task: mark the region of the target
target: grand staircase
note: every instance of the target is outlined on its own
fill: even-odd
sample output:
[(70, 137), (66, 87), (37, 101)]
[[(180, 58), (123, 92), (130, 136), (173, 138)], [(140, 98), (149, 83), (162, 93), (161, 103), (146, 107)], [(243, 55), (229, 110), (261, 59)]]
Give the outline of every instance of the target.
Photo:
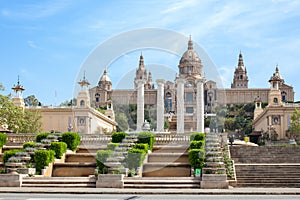
[(267, 146), (259, 147), (234, 146), (230, 147), (231, 157), (235, 162), (235, 166), (237, 181), (237, 187), (295, 187), (300, 188), (300, 146), (290, 146), (286, 147), (280, 146)]
[(154, 146), (152, 153), (148, 154), (147, 162), (143, 166), (143, 177), (126, 177), (124, 180), (124, 188), (188, 188), (200, 188), (200, 178), (195, 177), (191, 177), (191, 167), (189, 163), (187, 149), (188, 151), (188, 143), (184, 144), (176, 144), (160, 145)]
[(80, 146), (76, 152), (77, 153), (66, 153), (66, 158), (64, 163), (54, 163), (53, 166), (52, 177), (87, 177), (91, 175), (94, 175), (96, 167), (96, 153), (98, 150), (106, 148), (106, 146)]
[(94, 177), (23, 177), (22, 183), (22, 187), (57, 187), (74, 188), (78, 188), (82, 187), (89, 188), (95, 188), (96, 186), (96, 178)]

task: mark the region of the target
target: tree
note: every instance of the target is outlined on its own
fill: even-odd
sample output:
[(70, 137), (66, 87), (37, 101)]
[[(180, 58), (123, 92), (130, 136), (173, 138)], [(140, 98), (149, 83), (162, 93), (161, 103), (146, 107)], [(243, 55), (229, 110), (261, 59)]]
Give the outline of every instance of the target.
[(117, 128), (119, 132), (120, 131), (127, 131), (129, 127), (128, 124), (128, 120), (127, 116), (123, 113), (116, 113), (115, 117), (116, 121), (118, 124)]
[(14, 105), (10, 99), (6, 96), (0, 95), (0, 123), (1, 125), (5, 124), (8, 126), (8, 130), (10, 130), (17, 133), (21, 132), (24, 133), (35, 133), (40, 131), (41, 127), (41, 115), (36, 111), (23, 110), (23, 109)]
[(26, 106), (41, 106), (41, 102), (39, 102), (39, 100), (34, 96), (36, 95), (29, 95), (31, 96), (26, 96), (28, 97), (24, 98), (24, 102)]
[(4, 91), (5, 89), (3, 85), (2, 84), (1, 82), (0, 85), (0, 91)]
[(67, 100), (61, 103), (59, 106), (64, 107), (62, 106), (68, 107), (75, 106), (77, 102), (77, 100), (78, 99), (74, 98), (70, 100)]
[(298, 110), (296, 109), (291, 116), (291, 120), (289, 133), (289, 137), (290, 139), (294, 138), (294, 139), (298, 136), (300, 135), (300, 110)]

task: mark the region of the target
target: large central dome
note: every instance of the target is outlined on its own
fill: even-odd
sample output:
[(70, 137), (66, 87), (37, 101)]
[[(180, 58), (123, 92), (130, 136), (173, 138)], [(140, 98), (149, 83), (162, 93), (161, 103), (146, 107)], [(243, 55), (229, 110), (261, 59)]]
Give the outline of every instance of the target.
[(188, 42), (188, 47), (187, 51), (185, 51), (181, 58), (178, 66), (179, 68), (179, 74), (184, 75), (192, 74), (193, 75), (198, 75), (202, 76), (202, 66), (201, 61), (198, 54), (193, 48), (193, 43), (191, 39), (191, 37)]

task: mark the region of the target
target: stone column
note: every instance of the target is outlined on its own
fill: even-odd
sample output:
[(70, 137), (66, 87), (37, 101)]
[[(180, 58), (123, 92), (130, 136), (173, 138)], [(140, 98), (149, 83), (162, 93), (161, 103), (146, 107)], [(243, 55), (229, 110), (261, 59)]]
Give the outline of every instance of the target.
[(185, 80), (183, 78), (179, 78), (176, 80), (177, 86), (177, 134), (183, 134), (184, 132), (184, 86)]
[(164, 130), (164, 85), (165, 81), (162, 79), (157, 79), (156, 82), (158, 86), (157, 93), (157, 131), (159, 132), (163, 132)]
[(137, 129), (135, 129), (139, 132), (142, 131), (142, 126), (144, 122), (144, 80), (138, 80), (136, 81), (137, 83)]
[(196, 111), (197, 127), (196, 125), (197, 132), (205, 133), (204, 132), (204, 85), (203, 87), (205, 80), (206, 79), (202, 78), (196, 80), (197, 91), (196, 98)]

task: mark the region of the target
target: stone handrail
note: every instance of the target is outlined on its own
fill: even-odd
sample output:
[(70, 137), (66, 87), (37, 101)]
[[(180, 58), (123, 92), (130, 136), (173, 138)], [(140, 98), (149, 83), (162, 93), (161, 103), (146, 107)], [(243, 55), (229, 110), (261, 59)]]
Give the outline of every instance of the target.
[(97, 134), (80, 134), (81, 138), (81, 143), (87, 144), (100, 143), (107, 143), (111, 142), (111, 135)]
[(22, 144), (26, 142), (34, 142), (35, 140), (36, 134), (26, 134), (8, 133), (7, 136), (7, 143), (9, 144), (13, 143), (14, 144)]
[[(156, 134), (155, 137), (155, 144), (159, 144), (178, 143), (188, 143), (190, 140), (190, 136), (187, 134), (178, 135), (166, 134)], [(80, 134), (81, 138), (81, 143), (88, 144), (108, 143), (111, 142), (111, 135), (97, 134)], [(8, 144), (22, 144), (26, 142), (34, 142), (37, 134), (18, 134), (14, 133), (12, 134), (7, 134), (8, 138)]]
[(288, 102), (284, 103), (284, 106), (289, 107), (300, 107), (300, 103), (286, 103)]
[(177, 144), (184, 143), (189, 143), (190, 139), (190, 135), (184, 135), (186, 134), (178, 135), (164, 134), (160, 134), (155, 136), (155, 144), (160, 144), (177, 143)]

